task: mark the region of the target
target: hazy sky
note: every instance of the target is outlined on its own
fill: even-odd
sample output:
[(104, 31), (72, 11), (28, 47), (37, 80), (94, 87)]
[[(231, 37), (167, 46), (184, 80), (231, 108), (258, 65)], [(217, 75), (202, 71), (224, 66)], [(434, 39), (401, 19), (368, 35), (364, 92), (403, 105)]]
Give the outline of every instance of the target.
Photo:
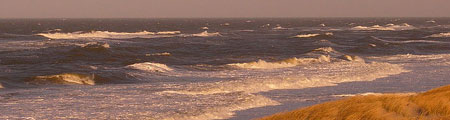
[(450, 0), (0, 0), (0, 18), (106, 18), (143, 18), (166, 17), (450, 17)]

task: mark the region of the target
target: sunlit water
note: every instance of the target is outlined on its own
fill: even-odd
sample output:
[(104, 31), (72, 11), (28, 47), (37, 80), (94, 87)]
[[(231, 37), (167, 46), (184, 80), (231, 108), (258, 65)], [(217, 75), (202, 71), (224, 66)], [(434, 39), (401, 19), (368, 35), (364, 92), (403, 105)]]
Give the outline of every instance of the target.
[[(14, 19), (5, 19), (0, 21), (0, 119), (229, 119), (247, 119), (300, 106), (314, 104), (350, 95), (372, 92), (417, 92), (449, 83), (441, 78), (446, 78), (450, 64), (450, 18), (349, 18), (257, 19), (240, 19), (34, 19), (30, 20)], [(243, 112), (236, 115), (236, 111), (244, 110), (263, 112), (252, 116)], [(390, 81), (388, 85), (379, 84), (369, 85), (378, 81)], [(281, 106), (280, 109), (266, 110), (271, 107)], [(425, 87), (416, 88), (412, 86), (421, 86)]]

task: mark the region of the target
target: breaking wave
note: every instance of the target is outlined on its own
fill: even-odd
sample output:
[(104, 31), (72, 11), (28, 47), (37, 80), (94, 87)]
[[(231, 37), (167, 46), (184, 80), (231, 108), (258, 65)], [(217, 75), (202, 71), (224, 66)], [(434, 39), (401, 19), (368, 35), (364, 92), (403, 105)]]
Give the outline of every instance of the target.
[(357, 26), (350, 29), (352, 30), (374, 30), (389, 31), (393, 31), (410, 30), (415, 29), (417, 28), (413, 26), (406, 23), (404, 23), (400, 25), (390, 24), (389, 24), (382, 26), (378, 25), (370, 26)]
[[(293, 38), (306, 38), (319, 36), (322, 34), (303, 34), (299, 35), (293, 36)], [(332, 36), (334, 34), (330, 32), (325, 33), (324, 35), (328, 36)]]
[(329, 63), (335, 61), (349, 61), (360, 62), (364, 62), (364, 59), (361, 58), (357, 56), (348, 55), (337, 51), (335, 50), (331, 47), (323, 47), (315, 49), (305, 54), (306, 55), (311, 57), (307, 58), (299, 58), (295, 57), (278, 61), (270, 62), (265, 61), (263, 60), (259, 60), (254, 62), (242, 63), (237, 63), (227, 64), (227, 66), (235, 67), (239, 68), (248, 69), (268, 69), (285, 68), (292, 67), (300, 65), (309, 65), (317, 63)]
[(182, 32), (180, 31), (162, 31), (160, 32), (155, 33), (158, 35), (168, 35), (179, 34)]
[(271, 29), (276, 30), (290, 30), (294, 28), (285, 28), (281, 26), (277, 26), (277, 27)]
[[(249, 77), (237, 80), (225, 81), (201, 84), (191, 84), (185, 89), (177, 91), (165, 91), (162, 93), (189, 94), (189, 95), (227, 93), (240, 92), (255, 93), (278, 89), (297, 89), (313, 87), (330, 86), (336, 85), (337, 83), (357, 81), (370, 81), (391, 75), (398, 74), (409, 71), (404, 69), (399, 65), (384, 63), (380, 63), (374, 62), (370, 63), (360, 62), (348, 62), (342, 61), (340, 62), (334, 62), (326, 64), (317, 64), (309, 66), (291, 68), (283, 69), (283, 72), (269, 75), (270, 77)], [(265, 76), (269, 73), (261, 73)], [(264, 72), (263, 70), (258, 72)]]
[(450, 37), (450, 32), (448, 33), (444, 33), (434, 34), (426, 37), (428, 38), (429, 37), (442, 38), (446, 37)]
[(269, 69), (280, 68), (293, 67), (298, 65), (315, 63), (328, 62), (330, 62), (331, 61), (329, 56), (325, 56), (323, 55), (317, 58), (296, 58), (296, 57), (283, 60), (279, 61), (272, 62), (268, 62), (263, 60), (259, 60), (255, 62), (243, 63), (239, 63), (227, 64), (230, 66), (239, 67), (237, 68), (256, 69)]
[(200, 33), (188, 35), (185, 36), (201, 37), (210, 37), (219, 36), (223, 36), (218, 32), (210, 33), (207, 31), (205, 31)]
[(87, 42), (89, 43), (81, 44), (76, 44), (76, 45), (81, 47), (84, 48), (101, 48), (106, 49), (110, 48), (110, 45), (107, 43), (103, 43), (103, 44), (96, 42)]
[(319, 34), (304, 34), (300, 35), (297, 35), (292, 37), (298, 38), (302, 38), (315, 37), (321, 35)]
[(37, 35), (46, 37), (50, 39), (122, 39), (143, 38), (153, 38), (174, 37), (207, 37), (220, 36), (222, 35), (218, 32), (212, 33), (207, 32), (209, 31), (200, 32), (202, 33), (190, 34), (181, 34), (181, 31), (168, 31), (152, 32), (144, 31), (131, 33), (123, 32), (119, 32), (99, 31), (93, 31), (91, 32), (83, 32), (63, 33), (45, 33), (35, 34)]
[(49, 82), (61, 84), (71, 84), (90, 85), (95, 85), (98, 79), (96, 79), (96, 75), (92, 74), (91, 75), (72, 73), (62, 73), (64, 74), (53, 75), (41, 76), (37, 76), (31, 81), (34, 82), (39, 82), (37, 83), (45, 82)]
[(161, 72), (161, 73), (173, 71), (173, 69), (164, 64), (159, 63), (146, 62), (142, 63), (138, 63), (126, 66), (129, 68), (145, 71), (150, 72)]
[(122, 39), (141, 38), (149, 38), (168, 37), (172, 37), (166, 35), (172, 35), (182, 33), (179, 31), (165, 31), (154, 33), (156, 32), (150, 32), (146, 31), (130, 33), (124, 32), (119, 32), (99, 31), (93, 31), (91, 32), (86, 32), (88, 33), (83, 32), (63, 33), (41, 33), (36, 35), (38, 35), (46, 37), (52, 39), (104, 39), (108, 38), (113, 39)]

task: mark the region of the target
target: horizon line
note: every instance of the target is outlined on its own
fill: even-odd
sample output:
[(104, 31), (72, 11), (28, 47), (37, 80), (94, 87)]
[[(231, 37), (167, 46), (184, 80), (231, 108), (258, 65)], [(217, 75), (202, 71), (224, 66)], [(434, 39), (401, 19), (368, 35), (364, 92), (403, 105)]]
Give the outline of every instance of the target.
[(0, 17), (0, 19), (251, 19), (272, 18), (450, 18), (450, 16), (375, 16), (377, 17), (369, 16), (371, 17), (367, 16), (366, 17), (362, 16), (355, 17), (349, 16), (340, 17), (336, 16), (319, 16), (315, 17)]

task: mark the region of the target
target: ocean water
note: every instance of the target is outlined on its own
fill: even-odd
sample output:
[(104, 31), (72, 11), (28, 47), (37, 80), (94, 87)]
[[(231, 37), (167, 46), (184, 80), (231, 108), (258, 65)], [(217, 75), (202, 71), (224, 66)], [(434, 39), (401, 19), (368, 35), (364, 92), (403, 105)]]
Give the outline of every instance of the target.
[[(235, 114), (239, 111), (254, 110), (276, 106), (285, 106), (306, 101), (320, 101), (325, 97), (337, 99), (341, 97), (374, 92), (416, 92), (447, 84), (450, 63), (450, 18), (266, 18), (200, 19), (188, 19), (0, 19), (0, 119), (165, 119), (169, 120), (190, 119), (248, 119), (264, 115)], [(389, 85), (380, 84), (366, 85), (379, 80), (391, 81)], [(395, 89), (386, 90), (380, 86), (390, 86)], [(283, 111), (281, 107), (279, 111), (261, 110), (269, 113)], [(322, 87), (327, 91), (314, 90)], [(413, 85), (426, 87), (417, 88)], [(427, 80), (432, 78), (439, 81)]]

